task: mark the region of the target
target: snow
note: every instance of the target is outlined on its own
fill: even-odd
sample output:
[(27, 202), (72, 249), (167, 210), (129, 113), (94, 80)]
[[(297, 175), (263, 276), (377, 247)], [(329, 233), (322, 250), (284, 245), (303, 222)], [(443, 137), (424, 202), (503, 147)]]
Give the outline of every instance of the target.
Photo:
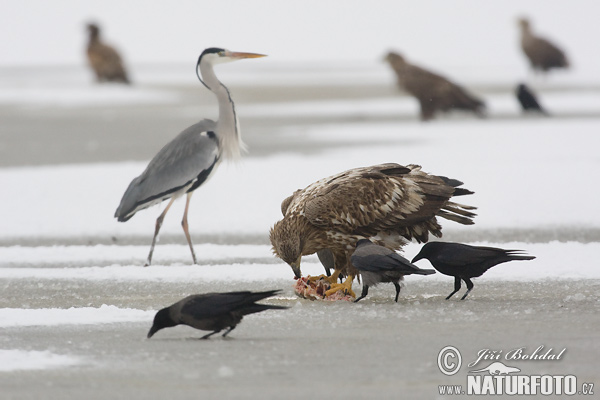
[[(280, 218), (280, 202), (295, 190), (323, 177), (351, 168), (384, 162), (419, 163), (426, 172), (458, 178), (477, 194), (457, 200), (478, 206), (476, 228), (572, 226), (595, 227), (600, 226), (600, 215), (596, 212), (598, 193), (595, 185), (590, 185), (600, 162), (596, 149), (600, 147), (599, 125), (597, 119), (537, 119), (496, 121), (493, 125), (484, 120), (441, 120), (426, 124), (407, 122), (401, 127), (394, 123), (359, 123), (330, 126), (311, 126), (301, 131), (288, 131), (287, 135), (308, 137), (314, 140), (343, 141), (350, 147), (340, 146), (323, 154), (306, 155), (285, 153), (261, 158), (246, 157), (238, 164), (223, 164), (215, 176), (194, 194), (190, 210), (190, 229), (193, 234), (253, 234), (266, 236), (270, 227)], [(139, 213), (124, 225), (111, 217), (131, 179), (143, 172), (146, 163), (97, 164), (10, 168), (0, 169), (0, 187), (18, 188), (14, 196), (5, 197), (0, 212), (0, 238), (33, 237), (57, 237), (141, 235), (150, 236), (161, 205)], [(184, 202), (179, 200), (172, 209), (162, 228), (163, 233), (181, 234), (180, 223)], [(447, 229), (471, 229), (448, 222)], [(223, 215), (236, 223), (224, 223)], [(244, 207), (240, 205), (239, 195), (243, 194)], [(562, 189), (567, 181), (569, 190)]]
[(148, 311), (128, 308), (124, 309), (109, 305), (104, 305), (98, 308), (90, 307), (85, 307), (62, 309), (53, 308), (41, 309), (5, 308), (0, 309), (0, 327), (14, 327), (37, 326), (44, 325), (48, 326), (69, 324), (70, 325), (86, 325), (125, 322), (151, 321), (156, 311)]
[(0, 372), (18, 371), (27, 370), (41, 370), (55, 368), (74, 366), (82, 363), (81, 358), (65, 355), (56, 354), (49, 351), (33, 351), (0, 349)]

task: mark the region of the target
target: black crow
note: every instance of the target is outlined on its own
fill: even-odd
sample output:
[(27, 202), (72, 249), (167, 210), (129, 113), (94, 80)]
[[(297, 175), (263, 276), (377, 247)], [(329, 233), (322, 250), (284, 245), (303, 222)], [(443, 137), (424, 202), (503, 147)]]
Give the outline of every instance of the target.
[(450, 299), (461, 287), (461, 279), (465, 281), (468, 289), (461, 300), (465, 299), (474, 286), (470, 278), (479, 277), (489, 269), (498, 264), (514, 260), (531, 260), (536, 257), (520, 254), (523, 250), (506, 250), (498, 248), (489, 247), (471, 246), (465, 244), (441, 242), (431, 242), (425, 244), (417, 255), (412, 260), (413, 263), (421, 259), (428, 259), (438, 272), (443, 274), (455, 277), (455, 282), (454, 291), (447, 296), (446, 300)]
[(243, 291), (220, 293), (211, 293), (189, 296), (157, 312), (152, 326), (146, 337), (151, 338), (158, 330), (182, 324), (201, 330), (213, 331), (200, 339), (206, 339), (224, 329), (228, 328), (222, 336), (224, 337), (235, 328), (245, 315), (271, 309), (285, 309), (289, 307), (275, 305), (257, 304), (255, 302), (275, 295), (280, 290), (270, 290), (272, 291), (258, 292)]
[(528, 112), (528, 111), (539, 112), (545, 115), (549, 115), (546, 110), (542, 108), (533, 92), (524, 84), (519, 84), (517, 88), (516, 93), (517, 98), (521, 105), (523, 111)]
[(395, 301), (397, 302), (400, 290), (399, 282), (404, 275), (417, 274), (424, 275), (435, 274), (434, 269), (423, 270), (412, 264), (405, 258), (393, 251), (387, 248), (373, 243), (367, 239), (360, 239), (356, 245), (356, 249), (351, 257), (352, 264), (359, 270), (363, 284), (361, 296), (354, 301), (357, 302), (367, 296), (369, 287), (384, 282), (389, 282), (393, 283), (396, 289)]

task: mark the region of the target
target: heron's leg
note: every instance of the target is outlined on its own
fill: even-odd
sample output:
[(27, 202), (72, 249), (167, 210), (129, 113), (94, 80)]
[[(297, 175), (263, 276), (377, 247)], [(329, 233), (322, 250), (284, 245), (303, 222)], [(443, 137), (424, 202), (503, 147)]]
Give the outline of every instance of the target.
[(356, 303), (357, 302), (363, 298), (367, 296), (368, 292), (368, 286), (365, 284), (363, 284), (361, 296), (357, 298), (354, 302)]
[(174, 201), (174, 198), (171, 198), (171, 199), (164, 210), (156, 220), (155, 231), (150, 250), (146, 263), (144, 266), (149, 266), (151, 263), (153, 253), (156, 242), (157, 237), (163, 222), (164, 218)]
[(401, 288), (400, 284), (397, 282), (391, 282), (394, 284), (396, 291), (395, 302), (398, 302), (398, 299)]
[(188, 223), (187, 218), (189, 205), (191, 197), (193, 192), (188, 192), (187, 195), (185, 209), (182, 222), (182, 226), (188, 243), (190, 248), (194, 264), (197, 264), (196, 258), (193, 246), (189, 232), (188, 227)]
[(467, 290), (468, 289), (461, 299), (462, 300), (464, 300), (470, 292), (473, 289), (474, 285), (470, 279), (469, 278), (465, 278), (464, 280), (467, 286)]
[(456, 276), (455, 279), (454, 291), (447, 296), (446, 299), (447, 300), (451, 298), (456, 292), (460, 290), (461, 286), (461, 278)]

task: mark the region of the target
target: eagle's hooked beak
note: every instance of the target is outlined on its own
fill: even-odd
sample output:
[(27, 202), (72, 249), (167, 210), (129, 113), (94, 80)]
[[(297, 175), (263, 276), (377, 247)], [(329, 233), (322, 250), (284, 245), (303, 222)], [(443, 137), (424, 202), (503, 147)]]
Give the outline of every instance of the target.
[(298, 279), (302, 278), (302, 275), (300, 267), (301, 259), (301, 255), (296, 261), (291, 263), (290, 265), (294, 273), (296, 278)]

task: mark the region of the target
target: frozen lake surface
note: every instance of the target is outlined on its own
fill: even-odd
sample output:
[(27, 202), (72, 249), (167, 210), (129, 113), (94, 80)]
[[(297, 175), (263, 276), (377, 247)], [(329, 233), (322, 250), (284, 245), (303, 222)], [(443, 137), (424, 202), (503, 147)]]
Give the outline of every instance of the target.
[[(223, 164), (213, 179), (195, 193), (190, 210), (190, 227), (200, 266), (192, 266), (180, 225), (184, 202), (177, 202), (167, 216), (152, 267), (142, 268), (160, 206), (145, 210), (123, 225), (111, 218), (123, 192), (156, 151), (182, 129), (202, 117), (215, 115), (213, 100), (199, 84), (177, 81), (178, 70), (151, 72), (133, 89), (89, 85), (82, 70), (46, 72), (48, 77), (28, 88), (15, 69), (0, 84), (0, 114), (4, 122), (0, 138), (0, 186), (5, 190), (0, 211), (0, 399), (155, 398), (196, 398), (304, 398), (315, 395), (337, 398), (438, 398), (438, 385), (465, 384), (468, 367), (449, 378), (436, 366), (439, 350), (451, 344), (461, 350), (466, 364), (482, 349), (508, 350), (524, 347), (533, 352), (540, 345), (568, 350), (560, 361), (511, 361), (526, 374), (576, 375), (579, 382), (600, 382), (597, 332), (600, 327), (600, 270), (597, 259), (600, 246), (597, 181), (600, 174), (600, 89), (588, 75), (532, 81), (553, 117), (521, 116), (507, 73), (487, 78), (466, 73), (461, 78), (489, 103), (485, 120), (456, 112), (425, 124), (418, 121), (416, 101), (396, 92), (383, 67), (366, 65), (323, 87), (309, 86), (323, 76), (314, 70), (308, 77), (298, 71), (286, 77), (284, 68), (251, 83), (246, 74), (230, 75), (230, 87), (238, 108), (243, 135), (251, 150), (237, 165)], [(396, 304), (392, 285), (377, 285), (360, 304), (312, 302), (294, 297), (291, 269), (271, 254), (267, 231), (280, 217), (280, 201), (297, 189), (341, 170), (383, 162), (416, 163), (428, 172), (459, 179), (476, 194), (460, 200), (478, 208), (474, 226), (465, 227), (443, 220), (444, 240), (527, 250), (536, 260), (498, 265), (476, 281), (467, 300), (443, 300), (452, 290), (453, 278), (442, 275), (408, 277)], [(281, 295), (266, 301), (291, 308), (248, 316), (227, 339), (195, 340), (203, 334), (186, 327), (163, 330), (150, 340), (145, 338), (155, 312), (189, 294), (247, 289), (254, 290), (283, 289)], [(323, 271), (314, 255), (303, 260), (303, 273), (314, 275)], [(414, 242), (404, 249), (410, 259), (421, 247)]]

